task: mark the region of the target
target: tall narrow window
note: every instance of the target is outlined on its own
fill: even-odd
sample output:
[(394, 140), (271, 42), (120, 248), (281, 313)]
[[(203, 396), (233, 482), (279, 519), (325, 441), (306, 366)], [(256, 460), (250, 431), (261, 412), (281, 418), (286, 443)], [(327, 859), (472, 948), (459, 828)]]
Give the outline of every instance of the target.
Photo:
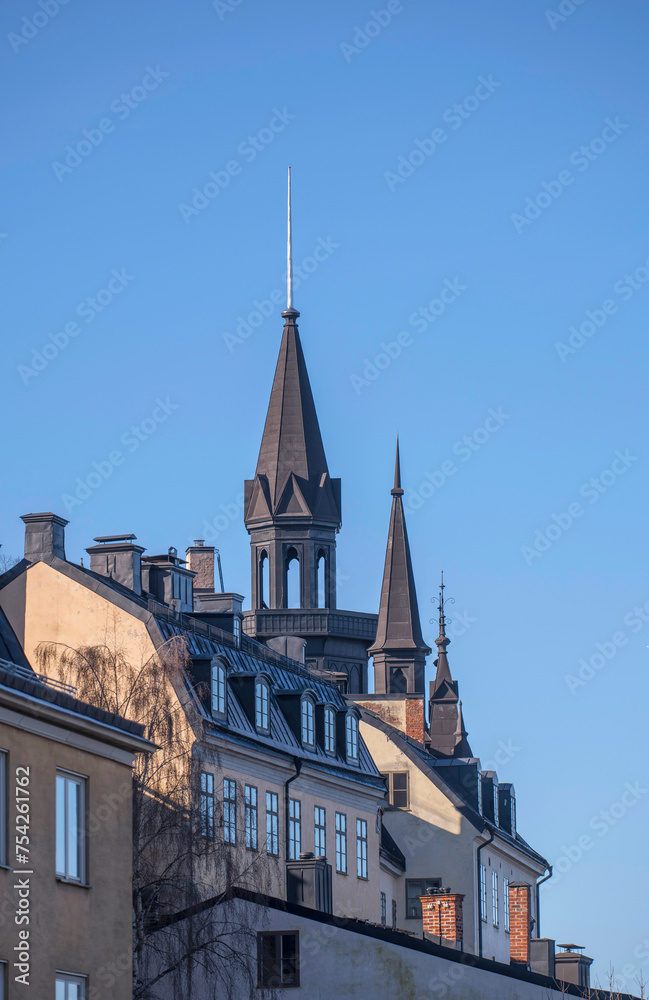
[(301, 608), (300, 591), (300, 564), (297, 552), (294, 548), (290, 548), (287, 553), (286, 558), (286, 585), (285, 589), (286, 601), (286, 607), (296, 609)]
[[(0, 864), (7, 865), (7, 751), (0, 751)], [(24, 780), (29, 780), (27, 776)], [(17, 845), (21, 841), (17, 840)], [(24, 839), (21, 843), (25, 844)], [(0, 968), (0, 975), (2, 971)]]
[(333, 709), (327, 707), (324, 711), (324, 747), (326, 754), (335, 755), (335, 714)]
[(279, 828), (278, 797), (277, 793), (266, 792), (266, 848), (268, 855), (279, 855)]
[(223, 783), (223, 812), (224, 842), (232, 844), (236, 844), (236, 785), (234, 780), (224, 778)]
[(86, 1000), (86, 978), (57, 972), (55, 983), (55, 1000)]
[(397, 902), (393, 898), (392, 903), (392, 921), (391, 923), (392, 929), (396, 929), (397, 925)]
[(269, 732), (269, 690), (266, 680), (258, 679), (255, 684), (255, 723), (258, 730), (265, 732)]
[(503, 879), (503, 898), (504, 920), (504, 929), (508, 934), (510, 930), (510, 918), (509, 895), (509, 879), (505, 877)]
[(269, 593), (269, 563), (267, 554), (264, 550), (260, 556), (259, 579), (259, 607), (263, 609), (268, 607)]
[(326, 857), (326, 812), (324, 808), (316, 806), (314, 808), (314, 829), (315, 833), (314, 840), (314, 852), (316, 857)]
[(245, 785), (245, 846), (252, 849), (257, 850), (258, 846), (258, 806), (257, 808), (258, 796), (257, 789), (255, 786)]
[(385, 893), (381, 891), (380, 896), (380, 920), (382, 926), (386, 926), (387, 920), (387, 898)]
[(298, 859), (301, 852), (301, 804), (299, 800), (293, 799), (289, 799), (289, 859), (293, 860)]
[(269, 988), (274, 989), (300, 985), (299, 974), (299, 940), (297, 932), (259, 932), (258, 937), (258, 988)]
[(498, 874), (496, 871), (492, 871), (492, 923), (494, 927), (498, 927), (499, 923), (499, 895)]
[(315, 725), (314, 721), (315, 715), (313, 702), (308, 697), (303, 697), (301, 705), (301, 734), (302, 742), (305, 747), (312, 748), (315, 744)]
[(346, 718), (346, 755), (348, 760), (356, 761), (358, 758), (358, 720), (354, 715), (348, 714)]
[(223, 716), (226, 712), (226, 672), (223, 663), (218, 662), (212, 665), (212, 713)]
[(326, 607), (326, 561), (324, 553), (321, 550), (318, 555), (317, 564), (317, 607), (322, 608)]
[(202, 836), (212, 838), (214, 835), (214, 819), (215, 809), (214, 786), (214, 777), (212, 773), (206, 772), (201, 772), (200, 819), (201, 817), (201, 832)]
[(86, 779), (66, 772), (57, 772), (56, 779), (56, 872), (59, 876), (80, 882), (85, 880), (85, 793)]
[(347, 874), (347, 832), (346, 815), (341, 813), (337, 812), (335, 816), (335, 835), (336, 857), (336, 872)]
[(388, 787), (388, 797), (390, 805), (396, 808), (409, 808), (409, 793), (408, 772), (389, 772), (383, 775), (386, 779)]
[(357, 819), (357, 877), (363, 879), (368, 879), (368, 844), (367, 821), (359, 819)]
[(486, 922), (487, 918), (487, 898), (486, 875), (486, 870), (485, 866), (481, 864), (480, 867), (480, 914), (481, 920)]

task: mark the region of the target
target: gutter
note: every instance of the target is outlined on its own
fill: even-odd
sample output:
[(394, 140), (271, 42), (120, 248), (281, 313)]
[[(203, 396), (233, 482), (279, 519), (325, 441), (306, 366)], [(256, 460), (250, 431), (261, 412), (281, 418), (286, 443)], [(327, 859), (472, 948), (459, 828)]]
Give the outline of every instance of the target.
[(481, 907), (480, 888), (480, 859), (482, 849), (490, 844), (494, 839), (494, 830), (490, 828), (489, 838), (479, 845), (476, 852), (477, 872), (477, 884), (478, 892), (477, 901), (478, 905), (477, 909), (478, 923), (478, 957), (483, 958), (483, 939)]
[(288, 862), (289, 859), (289, 847), (290, 843), (289, 832), (289, 786), (293, 781), (299, 777), (302, 767), (302, 762), (301, 758), (294, 756), (293, 762), (296, 769), (295, 774), (290, 777), (285, 781), (284, 786), (285, 824), (285, 857)]
[(547, 866), (548, 874), (536, 881), (536, 925), (537, 937), (540, 937), (540, 896), (539, 889), (540, 885), (550, 879), (553, 874), (553, 865)]

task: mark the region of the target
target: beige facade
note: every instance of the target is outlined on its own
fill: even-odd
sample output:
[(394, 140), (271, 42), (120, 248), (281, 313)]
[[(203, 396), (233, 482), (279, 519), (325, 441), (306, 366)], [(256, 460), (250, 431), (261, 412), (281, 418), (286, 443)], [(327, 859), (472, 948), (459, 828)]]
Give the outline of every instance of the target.
[[(4, 963), (8, 999), (30, 996), (37, 1000), (54, 997), (57, 976), (83, 983), (88, 1000), (127, 1000), (132, 994), (131, 888), (132, 884), (132, 763), (135, 752), (152, 748), (134, 730), (104, 713), (88, 712), (85, 705), (11, 671), (13, 667), (1, 661), (0, 668), (0, 746), (6, 778), (6, 852), (0, 872), (0, 958)], [(61, 828), (57, 829), (57, 807), (61, 809), (61, 788), (56, 778), (70, 781), (72, 787), (80, 789), (81, 832), (77, 835), (68, 822), (68, 857), (62, 856)]]

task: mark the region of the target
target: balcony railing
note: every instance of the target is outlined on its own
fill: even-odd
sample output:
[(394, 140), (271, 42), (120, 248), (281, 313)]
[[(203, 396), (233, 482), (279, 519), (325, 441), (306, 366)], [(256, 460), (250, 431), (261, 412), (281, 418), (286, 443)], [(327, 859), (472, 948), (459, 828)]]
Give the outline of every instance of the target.
[(370, 640), (375, 640), (378, 616), (334, 609), (300, 610), (264, 610), (247, 612), (244, 618), (244, 630), (247, 634), (264, 635), (291, 635), (302, 636), (312, 634), (323, 634)]

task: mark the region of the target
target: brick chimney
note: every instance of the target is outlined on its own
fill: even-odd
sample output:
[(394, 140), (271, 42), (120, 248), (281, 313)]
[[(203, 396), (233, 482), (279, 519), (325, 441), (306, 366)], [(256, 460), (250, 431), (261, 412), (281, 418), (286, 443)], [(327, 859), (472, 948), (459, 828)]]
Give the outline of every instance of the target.
[(531, 897), (531, 885), (523, 882), (510, 882), (509, 887), (510, 935), (510, 964), (519, 965), (529, 968), (530, 958)]
[(65, 561), (65, 528), (69, 522), (63, 518), (51, 512), (25, 514), (21, 518), (25, 524), (25, 558), (31, 562), (46, 561), (55, 556)]
[(423, 696), (406, 697), (405, 706), (405, 730), (407, 736), (419, 742), (423, 745), (424, 743), (425, 720)]
[(432, 895), (421, 896), (423, 923), (423, 932), (453, 943), (461, 943), (463, 939), (463, 904), (464, 894), (450, 892), (450, 890), (441, 890)]

